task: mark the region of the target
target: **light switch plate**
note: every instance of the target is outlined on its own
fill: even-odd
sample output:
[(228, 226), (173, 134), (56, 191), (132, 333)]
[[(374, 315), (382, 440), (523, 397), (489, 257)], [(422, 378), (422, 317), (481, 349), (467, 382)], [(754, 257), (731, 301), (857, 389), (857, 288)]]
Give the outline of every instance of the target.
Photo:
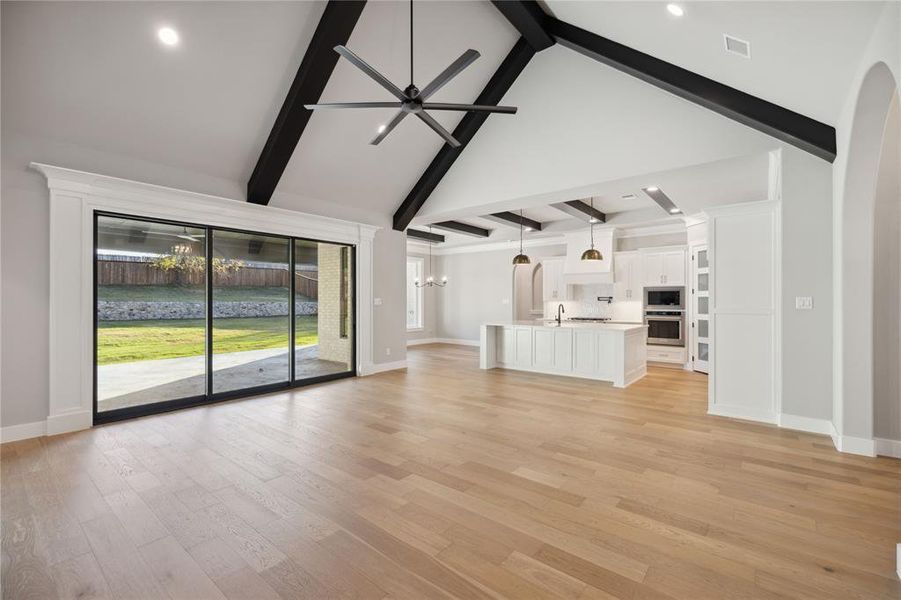
[(811, 310), (813, 307), (813, 301), (812, 297), (795, 297), (795, 308), (798, 310)]
[(382, 304), (382, 299), (377, 297), (373, 299), (373, 302), (374, 306), (381, 306)]
[(502, 300), (502, 304), (504, 305), (508, 305), (510, 303), (510, 299), (508, 298), (503, 298)]

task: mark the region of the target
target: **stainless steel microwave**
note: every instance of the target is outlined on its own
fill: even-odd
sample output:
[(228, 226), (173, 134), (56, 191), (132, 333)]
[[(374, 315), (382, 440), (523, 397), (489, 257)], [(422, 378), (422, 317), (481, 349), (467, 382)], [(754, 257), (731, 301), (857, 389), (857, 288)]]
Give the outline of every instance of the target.
[(684, 293), (685, 288), (680, 286), (672, 286), (668, 287), (644, 287), (644, 306), (645, 310), (685, 310)]

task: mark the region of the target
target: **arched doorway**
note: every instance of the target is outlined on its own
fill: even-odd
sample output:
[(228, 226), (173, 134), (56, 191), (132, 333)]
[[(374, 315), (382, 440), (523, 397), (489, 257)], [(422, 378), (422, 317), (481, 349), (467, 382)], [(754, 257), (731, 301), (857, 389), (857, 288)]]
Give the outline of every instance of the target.
[[(897, 89), (897, 83), (888, 66), (878, 62), (865, 75), (856, 104), (847, 158), (840, 215), (840, 295), (836, 348), (841, 354), (839, 379), (840, 389), (834, 408), (834, 420), (839, 436), (839, 449), (864, 454), (875, 453), (874, 441), (874, 244), (876, 216), (876, 191), (889, 111)], [(886, 169), (897, 171), (897, 166), (885, 165)], [(880, 277), (880, 291), (884, 281)]]

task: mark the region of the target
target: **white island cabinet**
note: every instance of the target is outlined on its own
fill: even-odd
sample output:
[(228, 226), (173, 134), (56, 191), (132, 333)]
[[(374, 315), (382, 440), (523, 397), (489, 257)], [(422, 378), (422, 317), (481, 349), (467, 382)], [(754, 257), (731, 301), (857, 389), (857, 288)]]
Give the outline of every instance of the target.
[(485, 323), (481, 328), (480, 365), (482, 369), (502, 368), (593, 379), (612, 382), (615, 387), (625, 387), (646, 375), (646, 348), (647, 326), (642, 324), (588, 323), (525, 321)]

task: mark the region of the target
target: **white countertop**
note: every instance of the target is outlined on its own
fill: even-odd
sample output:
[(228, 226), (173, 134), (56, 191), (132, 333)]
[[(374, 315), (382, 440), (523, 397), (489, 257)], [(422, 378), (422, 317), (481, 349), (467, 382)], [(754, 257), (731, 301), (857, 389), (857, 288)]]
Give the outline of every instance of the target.
[(486, 326), (502, 327), (523, 326), (533, 327), (566, 328), (587, 328), (611, 331), (630, 331), (645, 328), (648, 326), (640, 323), (609, 322), (597, 323), (587, 322), (563, 321), (559, 326), (555, 320), (548, 321), (540, 320), (510, 320), (508, 321), (496, 321), (483, 323)]

